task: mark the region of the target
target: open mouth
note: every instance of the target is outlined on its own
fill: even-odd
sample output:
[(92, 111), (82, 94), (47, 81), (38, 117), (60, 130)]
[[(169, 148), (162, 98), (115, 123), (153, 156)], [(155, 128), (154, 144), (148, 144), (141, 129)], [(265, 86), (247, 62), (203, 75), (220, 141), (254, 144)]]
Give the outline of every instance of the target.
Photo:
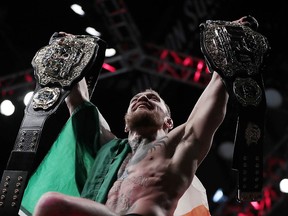
[(151, 110), (152, 108), (152, 106), (150, 104), (146, 103), (138, 103), (140, 104), (136, 104), (136, 107), (135, 105), (134, 110), (141, 109), (146, 109)]
[(144, 108), (142, 107), (147, 108), (148, 108), (146, 105), (142, 104), (137, 107), (138, 108)]

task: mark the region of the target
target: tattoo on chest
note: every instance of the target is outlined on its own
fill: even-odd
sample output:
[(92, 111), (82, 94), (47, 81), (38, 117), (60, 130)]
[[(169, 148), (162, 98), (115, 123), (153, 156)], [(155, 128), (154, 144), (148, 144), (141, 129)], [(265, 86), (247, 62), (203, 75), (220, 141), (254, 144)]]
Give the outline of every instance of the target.
[(127, 171), (126, 167), (131, 158), (131, 154), (130, 152), (124, 160), (119, 170), (117, 176), (118, 174), (118, 178), (122, 177), (123, 180), (127, 175), (124, 176), (124, 172), (126, 168), (126, 173)]
[(134, 165), (141, 161), (142, 160), (147, 156), (147, 154), (155, 151), (160, 148), (166, 148), (167, 142), (167, 136), (165, 136), (157, 140), (152, 142), (146, 145), (144, 145), (140, 148), (142, 149), (137, 150), (136, 154), (132, 157), (132, 159), (129, 164)]

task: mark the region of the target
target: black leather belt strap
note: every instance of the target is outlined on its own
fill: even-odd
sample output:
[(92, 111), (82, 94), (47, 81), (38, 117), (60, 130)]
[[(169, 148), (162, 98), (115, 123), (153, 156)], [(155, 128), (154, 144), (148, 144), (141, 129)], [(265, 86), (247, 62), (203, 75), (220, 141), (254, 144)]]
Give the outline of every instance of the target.
[[(235, 138), (234, 142), (235, 144), (232, 168), (237, 171), (238, 177), (238, 186), (237, 199), (240, 201), (252, 201), (261, 200), (262, 196), (263, 176), (263, 155), (264, 133), (266, 106), (266, 99), (264, 91), (264, 87), (261, 75), (259, 75), (247, 80), (248, 83), (242, 84), (241, 91), (244, 92), (247, 88), (247, 93), (251, 93), (257, 102), (256, 104), (244, 105), (239, 101), (237, 105), (238, 109), (238, 118)], [(257, 87), (257, 91), (255, 91), (255, 86)], [(250, 85), (254, 87), (251, 89)]]
[(60, 32), (53, 34), (48, 45), (40, 49), (33, 58), (32, 63), (34, 70), (34, 74), (37, 82), (32, 99), (26, 107), (23, 119), (12, 151), (10, 155), (9, 160), (3, 173), (0, 185), (0, 216), (17, 216), (20, 206), (22, 198), (33, 163), (40, 141), (42, 130), (46, 120), (56, 111), (70, 92), (71, 88), (84, 77), (86, 78), (89, 92), (91, 97), (99, 75), (105, 56), (106, 43), (99, 38), (86, 35), (73, 35)]
[(263, 167), (263, 153), (264, 121), (266, 106), (266, 100), (262, 75), (264, 59), (270, 49), (267, 39), (262, 35), (254, 30), (259, 26), (257, 21), (254, 17), (248, 16), (232, 22), (215, 20), (217, 21), (208, 20), (200, 25), (201, 49), (205, 57), (206, 62), (211, 71), (214, 71), (220, 74), (228, 92), (230, 98), (236, 106), (238, 117), (236, 132), (234, 143), (233, 169), (237, 170), (238, 178), (238, 188), (237, 199), (240, 201), (253, 201), (261, 199), (262, 195)]

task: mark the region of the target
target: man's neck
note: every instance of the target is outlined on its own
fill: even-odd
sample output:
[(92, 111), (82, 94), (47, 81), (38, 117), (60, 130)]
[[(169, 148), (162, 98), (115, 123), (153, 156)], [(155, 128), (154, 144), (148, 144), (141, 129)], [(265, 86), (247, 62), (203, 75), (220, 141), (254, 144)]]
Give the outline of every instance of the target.
[(139, 147), (140, 146), (142, 146), (152, 142), (153, 141), (159, 138), (164, 136), (166, 134), (164, 130), (162, 129), (160, 129), (155, 132), (148, 135), (140, 135), (140, 134), (136, 132), (131, 132), (130, 130), (128, 137), (129, 143), (132, 149), (132, 153), (134, 154)]

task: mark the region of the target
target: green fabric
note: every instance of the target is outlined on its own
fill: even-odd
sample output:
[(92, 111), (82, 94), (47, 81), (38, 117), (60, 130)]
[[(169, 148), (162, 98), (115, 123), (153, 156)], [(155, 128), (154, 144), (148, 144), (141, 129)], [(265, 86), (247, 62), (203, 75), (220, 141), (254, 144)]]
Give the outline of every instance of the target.
[(120, 139), (115, 139), (106, 144), (102, 147), (98, 153), (85, 186), (83, 189), (81, 196), (98, 202), (105, 203), (107, 198), (107, 195), (110, 189), (117, 178), (117, 172), (126, 156), (131, 150), (127, 139), (122, 140)]
[(39, 166), (30, 178), (23, 197), (21, 207), (23, 211), (33, 213), (35, 206), (41, 195), (49, 191), (54, 191), (73, 196), (82, 196), (100, 202), (105, 203), (109, 189), (117, 177), (117, 172), (122, 162), (126, 156), (131, 150), (129, 145), (127, 139), (114, 139), (101, 147), (99, 144), (99, 131), (98, 110), (91, 102), (85, 102), (75, 110), (71, 118), (67, 121), (57, 139)]

